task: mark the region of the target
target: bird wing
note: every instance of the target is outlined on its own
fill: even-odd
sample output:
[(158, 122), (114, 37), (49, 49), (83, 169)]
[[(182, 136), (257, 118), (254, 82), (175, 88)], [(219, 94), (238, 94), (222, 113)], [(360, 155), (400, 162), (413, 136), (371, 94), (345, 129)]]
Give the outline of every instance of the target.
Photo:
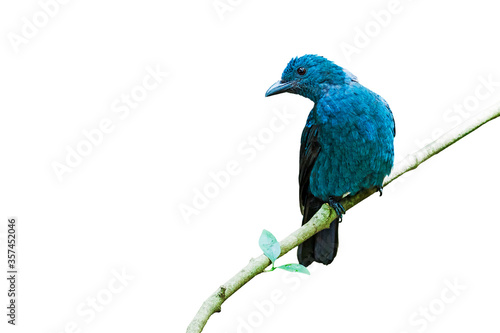
[[(301, 212), (303, 216), (302, 225), (308, 222), (312, 217), (321, 207), (323, 202), (312, 194), (309, 187), (311, 173), (321, 149), (321, 146), (318, 141), (318, 125), (312, 124), (312, 121), (308, 121), (303, 131), (301, 140), (300, 155), (299, 178), (299, 191)], [(336, 249), (338, 246), (338, 238), (328, 236), (331, 234), (335, 236), (337, 231), (336, 227), (322, 231), (314, 237), (310, 238), (303, 243), (299, 245), (297, 254), (299, 262), (306, 267), (314, 261), (318, 261), (327, 264), (331, 262), (336, 253)], [(334, 221), (331, 225), (337, 225)], [(339, 223), (337, 218), (336, 223)]]
[(309, 190), (309, 183), (310, 175), (322, 146), (318, 143), (318, 125), (308, 123), (304, 129), (302, 134), (301, 141), (299, 165), (299, 191), (301, 211), (304, 215), (304, 207), (308, 201), (308, 197), (312, 195)]

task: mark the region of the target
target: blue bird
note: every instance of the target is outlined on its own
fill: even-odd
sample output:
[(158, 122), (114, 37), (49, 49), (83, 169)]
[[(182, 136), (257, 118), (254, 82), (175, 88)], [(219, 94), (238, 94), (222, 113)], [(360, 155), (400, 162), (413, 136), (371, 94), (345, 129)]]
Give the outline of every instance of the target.
[(338, 247), (338, 227), (345, 211), (339, 201), (346, 196), (354, 195), (363, 189), (376, 187), (382, 196), (383, 178), (391, 172), (394, 159), (394, 149), (395, 125), (393, 116), (388, 104), (382, 97), (360, 84), (354, 75), (327, 59), (317, 55), (305, 55), (291, 60), (283, 71), (281, 79), (268, 89), (265, 96), (270, 96), (285, 92), (297, 94), (310, 99), (315, 103), (308, 117), (301, 139), (299, 170), (299, 193), (303, 225), (327, 202), (334, 208), (338, 216), (331, 224), (329, 228), (321, 231), (299, 246), (298, 251), (298, 261), (306, 267), (315, 261), (327, 265), (331, 263), (336, 255)]

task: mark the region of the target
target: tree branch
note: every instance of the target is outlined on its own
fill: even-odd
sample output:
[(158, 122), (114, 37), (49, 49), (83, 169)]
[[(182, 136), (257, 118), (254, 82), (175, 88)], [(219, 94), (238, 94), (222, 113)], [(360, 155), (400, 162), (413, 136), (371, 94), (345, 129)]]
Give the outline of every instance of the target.
[[(433, 142), (414, 153), (409, 155), (395, 165), (391, 173), (384, 181), (384, 187), (405, 173), (415, 169), (422, 163), (488, 122), (500, 116), (500, 103), (482, 112), (446, 133)], [(272, 263), (264, 254), (251, 260), (248, 265), (233, 277), (217, 289), (203, 304), (187, 329), (187, 333), (201, 333), (211, 315), (221, 311), (221, 305), (239, 289), (253, 278), (264, 271)], [(307, 223), (280, 242), (282, 256), (318, 232), (328, 227), (337, 216), (335, 212), (328, 204), (324, 204), (318, 212)], [(373, 188), (364, 190), (351, 197), (344, 198), (341, 202), (344, 208), (348, 210), (377, 191)]]

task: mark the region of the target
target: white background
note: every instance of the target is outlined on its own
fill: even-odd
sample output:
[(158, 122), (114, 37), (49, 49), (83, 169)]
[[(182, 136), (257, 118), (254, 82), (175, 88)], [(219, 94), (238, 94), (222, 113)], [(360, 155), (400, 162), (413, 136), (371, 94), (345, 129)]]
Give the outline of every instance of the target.
[[(393, 9), (389, 1), (221, 1), (231, 9), (218, 13), (212, 1), (68, 1), (44, 23), (39, 1), (25, 0), (0, 4), (1, 35), (0, 98), (1, 171), (0, 216), (1, 268), (5, 271), (5, 234), (8, 215), (19, 217), (19, 267), (18, 326), (6, 325), (7, 283), (3, 277), (0, 284), (1, 332), (183, 332), (205, 298), (259, 254), (258, 241), (262, 229), (269, 229), (280, 240), (300, 226), (301, 217), (298, 205), (298, 154), (300, 133), (313, 102), (289, 93), (264, 99), (265, 90), (278, 79), (290, 58), (308, 53), (321, 54), (357, 75), (361, 83), (383, 96), (390, 104), (397, 122), (396, 161), (436, 136), (500, 100), (498, 12), (491, 1), (400, 1), (397, 10), (378, 24), (374, 14)], [(424, 332), (498, 332), (500, 227), (498, 211), (500, 120), (495, 120), (430, 160), (398, 182), (386, 188), (383, 198), (373, 196), (347, 213), (340, 229), (340, 250), (332, 266), (311, 266), (312, 276), (302, 280), (280, 271), (258, 276), (228, 300), (207, 325), (204, 332)], [(52, 164), (65, 162), (68, 146), (74, 149), (86, 139), (82, 132), (96, 129), (104, 118), (112, 120), (114, 127), (75, 168), (58, 179)], [(211, 184), (210, 173), (218, 173), (235, 160), (239, 171), (194, 217), (184, 218), (179, 208), (193, 205), (196, 192)], [(141, 85), (148, 74), (146, 67), (169, 73), (124, 120), (113, 111), (115, 102)], [(45, 25), (16, 48), (11, 41), (35, 15)], [(271, 137), (268, 129), (277, 111), (295, 115)], [(267, 142), (253, 156), (238, 149), (251, 147), (249, 141), (260, 134)], [(295, 249), (277, 263), (297, 262)], [(121, 284), (114, 276), (124, 271), (131, 279)], [(428, 307), (433, 319), (425, 319), (417, 312)], [(351, 57), (342, 50), (347, 44), (358, 49)], [(452, 293), (449, 282), (467, 288)], [(97, 298), (99, 312), (90, 307), (91, 298)], [(359, 32), (368, 29), (370, 36), (364, 41)], [(278, 304), (269, 305), (273, 295), (279, 295)], [(461, 106), (467, 113), (456, 113), (454, 105)], [(494, 84), (487, 87), (481, 82), (489, 78)]]

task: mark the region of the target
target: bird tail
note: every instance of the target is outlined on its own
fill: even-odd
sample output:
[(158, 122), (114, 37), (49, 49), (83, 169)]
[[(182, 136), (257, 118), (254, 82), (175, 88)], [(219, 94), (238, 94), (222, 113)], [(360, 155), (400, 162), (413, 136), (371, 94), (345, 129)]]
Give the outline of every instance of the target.
[[(327, 265), (331, 263), (336, 256), (339, 243), (338, 236), (339, 219), (337, 218), (330, 223), (330, 227), (321, 231), (303, 243), (299, 245), (297, 254), (299, 263), (305, 266), (309, 266), (314, 261)], [(305, 206), (303, 216), (302, 225), (308, 222), (312, 217), (321, 207), (323, 203), (318, 199), (313, 197), (313, 200), (308, 200)]]
[(330, 225), (330, 227), (321, 231), (314, 236), (315, 240), (314, 255), (315, 261), (322, 263), (326, 265), (330, 264), (334, 259), (337, 253), (339, 243), (338, 234), (339, 218), (336, 218)]

